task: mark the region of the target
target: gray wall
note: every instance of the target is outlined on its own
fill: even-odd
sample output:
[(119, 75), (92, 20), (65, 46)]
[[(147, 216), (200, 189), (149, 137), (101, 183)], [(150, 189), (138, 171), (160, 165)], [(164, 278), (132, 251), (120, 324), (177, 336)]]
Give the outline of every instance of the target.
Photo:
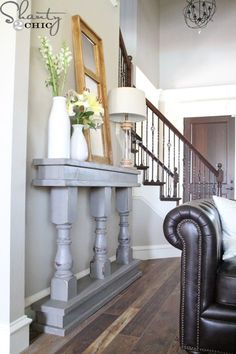
[(159, 0), (121, 0), (120, 4), (121, 12), (120, 14), (121, 18), (121, 28), (128, 54), (132, 55), (134, 64), (138, 66), (151, 82), (157, 87), (159, 86), (159, 12)]
[(160, 14), (159, 5), (159, 0), (139, 0), (138, 13), (137, 40), (137, 55), (136, 59), (137, 65), (145, 74), (152, 83), (157, 87), (159, 86), (159, 35), (158, 37), (159, 29)]
[[(47, 75), (38, 51), (39, 40), (37, 35), (47, 35), (47, 31), (31, 30), (30, 84), (29, 107), (27, 167), (27, 199), (26, 222), (26, 298), (43, 290), (49, 286), (51, 277), (54, 271), (53, 264), (56, 248), (55, 231), (49, 220), (49, 190), (41, 188), (32, 188), (31, 182), (35, 175), (35, 171), (32, 165), (32, 158), (46, 157), (47, 137), (47, 123), (52, 101), (51, 92), (43, 85)], [(72, 49), (71, 15), (77, 14), (81, 16), (103, 40), (107, 85), (108, 89), (117, 86), (119, 17), (119, 7), (114, 7), (109, 0), (72, 0), (65, 2), (54, 0), (50, 0), (51, 11), (59, 11), (67, 13), (63, 19), (59, 33), (54, 37), (50, 37), (51, 43), (56, 50), (64, 39)], [(73, 244), (72, 249), (74, 261), (74, 272), (77, 273), (89, 267), (89, 262), (92, 256), (95, 224), (90, 216), (88, 201), (89, 193), (88, 189), (79, 189), (78, 220), (73, 226), (72, 237)], [(118, 220), (115, 209), (113, 197), (112, 214), (108, 224), (108, 232), (109, 256), (114, 255), (117, 243), (118, 227)], [(48, 0), (34, 1), (32, 3), (33, 12), (47, 9), (49, 5)], [(115, 128), (112, 126), (112, 137), (114, 165), (119, 161), (119, 152), (116, 145)], [(67, 88), (75, 88), (73, 64), (72, 63)]]
[(235, 43), (236, 33), (235, 22), (236, 4), (235, 0), (227, 0), (217, 1), (217, 10), (213, 18), (206, 28), (201, 30), (200, 35), (198, 30), (191, 29), (186, 26), (183, 15), (183, 10), (186, 5), (186, 0), (121, 0), (121, 27), (128, 53), (133, 56), (133, 61), (143, 72), (154, 85), (162, 89), (205, 86), (231, 84), (235, 83), (236, 77), (236, 47)]
[(183, 9), (186, 4), (185, 0), (160, 0), (160, 86), (162, 89), (171, 88), (196, 87), (202, 86), (219, 85), (235, 83), (236, 79), (236, 29), (235, 24), (236, 4), (235, 0), (225, 0), (217, 1), (217, 10), (213, 18), (213, 22), (210, 22), (206, 28), (201, 30), (200, 34), (195, 30), (188, 28), (184, 22), (183, 13)]

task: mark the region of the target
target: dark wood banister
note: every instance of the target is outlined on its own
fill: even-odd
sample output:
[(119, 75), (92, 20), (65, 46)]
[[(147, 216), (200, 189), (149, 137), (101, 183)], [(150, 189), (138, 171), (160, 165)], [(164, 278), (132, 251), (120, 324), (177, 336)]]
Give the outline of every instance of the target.
[(174, 177), (174, 173), (170, 170), (154, 155), (142, 142), (142, 138), (133, 130), (132, 129), (131, 133), (134, 138), (139, 141), (138, 144), (153, 160), (157, 162), (157, 164), (167, 172), (167, 174), (171, 176), (172, 177)]
[(160, 118), (164, 124), (165, 124), (172, 130), (174, 134), (178, 136), (179, 139), (191, 149), (208, 168), (216, 177), (218, 176), (218, 172), (216, 168), (211, 164), (208, 161), (189, 141), (181, 134), (178, 130), (162, 113), (147, 99), (146, 98), (146, 103), (148, 108)]
[(132, 60), (132, 56), (129, 56), (127, 53), (127, 52), (123, 38), (121, 31), (120, 29), (119, 36), (119, 43), (120, 49), (122, 53), (122, 57), (124, 58), (125, 63), (127, 66), (127, 86), (130, 87), (131, 87), (132, 82), (131, 81)]

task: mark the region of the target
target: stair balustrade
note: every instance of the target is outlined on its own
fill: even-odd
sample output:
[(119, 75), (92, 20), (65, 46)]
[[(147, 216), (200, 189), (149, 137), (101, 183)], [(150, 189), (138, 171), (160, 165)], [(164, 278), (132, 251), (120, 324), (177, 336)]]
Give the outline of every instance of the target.
[(160, 186), (160, 199), (163, 200), (180, 202), (181, 198), (185, 202), (195, 199), (208, 198), (214, 195), (222, 195), (223, 172), (220, 162), (216, 168), (192, 145), (164, 115), (148, 100), (146, 100), (147, 108), (147, 120), (140, 123), (136, 123), (132, 135), (132, 151), (134, 154), (134, 163), (137, 168), (143, 170), (143, 185), (155, 185)]
[(131, 87), (132, 83), (131, 75), (132, 73), (132, 56), (129, 56), (127, 53), (123, 38), (121, 31), (120, 30), (119, 41), (119, 68), (118, 83), (119, 87)]
[[(147, 120), (144, 122), (136, 123), (132, 132), (132, 143), (131, 150), (134, 155), (134, 164), (138, 169), (143, 170), (143, 186), (160, 186), (160, 200), (175, 201), (179, 203), (180, 199), (185, 202), (195, 199), (207, 198), (213, 195), (222, 195), (222, 186), (224, 175), (221, 162), (215, 168), (177, 129), (149, 100), (146, 100), (147, 108)], [(128, 56), (124, 41), (120, 30), (119, 74), (119, 86), (126, 87), (132, 86), (132, 57)]]

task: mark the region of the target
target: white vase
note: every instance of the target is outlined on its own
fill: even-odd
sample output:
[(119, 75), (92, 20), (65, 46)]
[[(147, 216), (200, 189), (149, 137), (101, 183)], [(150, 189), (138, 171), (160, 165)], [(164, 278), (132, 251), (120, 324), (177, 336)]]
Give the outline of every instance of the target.
[(70, 146), (71, 152), (71, 158), (74, 159), (81, 161), (83, 161), (87, 160), (88, 156), (88, 149), (86, 140), (83, 133), (83, 127), (85, 127), (81, 124), (74, 124), (73, 126), (72, 124), (73, 130), (71, 140), (71, 148)]
[(53, 96), (53, 102), (48, 122), (48, 158), (70, 158), (70, 120), (66, 108), (66, 98), (61, 96)]

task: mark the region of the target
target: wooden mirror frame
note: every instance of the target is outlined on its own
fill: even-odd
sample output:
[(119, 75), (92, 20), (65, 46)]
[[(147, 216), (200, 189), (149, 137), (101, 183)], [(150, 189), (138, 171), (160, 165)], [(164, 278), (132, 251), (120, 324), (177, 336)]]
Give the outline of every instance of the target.
[[(94, 154), (91, 148), (91, 136), (90, 129), (85, 131), (85, 136), (87, 140), (89, 151), (88, 161), (98, 162), (99, 163), (112, 164), (112, 150), (110, 130), (110, 125), (108, 111), (107, 93), (105, 71), (103, 48), (102, 39), (77, 15), (72, 17), (73, 48), (74, 48), (75, 74), (76, 78), (76, 89), (78, 93), (82, 93), (82, 92), (86, 86), (86, 76), (96, 82), (99, 99), (101, 99), (104, 110), (103, 123), (101, 128), (103, 151), (103, 156), (97, 155)], [(82, 35), (84, 35), (92, 42), (95, 67), (95, 73), (89, 68), (85, 66), (83, 51)]]

